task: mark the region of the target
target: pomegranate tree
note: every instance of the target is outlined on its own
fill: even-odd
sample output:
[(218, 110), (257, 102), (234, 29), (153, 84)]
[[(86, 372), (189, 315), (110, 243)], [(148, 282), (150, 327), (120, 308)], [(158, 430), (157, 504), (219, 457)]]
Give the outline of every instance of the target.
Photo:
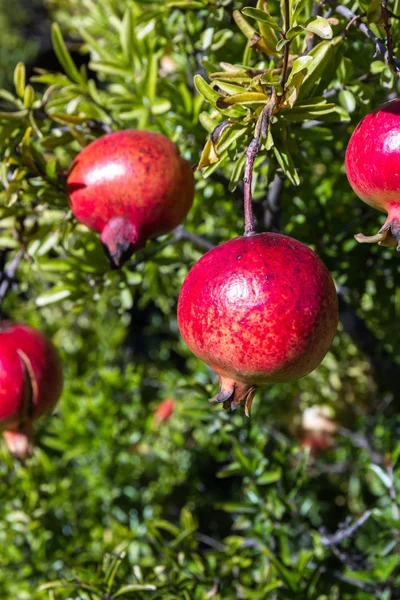
[(248, 416), (254, 394), (259, 386), (270, 383), (289, 382), (305, 376), (319, 365), (331, 345), (338, 324), (338, 303), (334, 285), (328, 270), (316, 254), (303, 244), (287, 236), (271, 233), (261, 233), (235, 238), (207, 252), (191, 269), (182, 287), (178, 305), (178, 324), (183, 338), (192, 352), (216, 371), (220, 378), (220, 392), (210, 401), (223, 403), (225, 408), (234, 409), (242, 404)]
[(382, 245), (389, 246), (396, 246), (400, 251), (400, 100), (396, 99), (384, 105), (367, 115), (359, 124), (352, 135), (347, 148), (345, 162), (347, 177), (355, 193), (365, 202), (374, 208), (388, 214), (387, 218), (383, 226), (375, 236), (368, 236), (359, 233), (355, 238), (362, 243), (370, 243), (377, 242)]
[(73, 161), (67, 180), (67, 188), (71, 209), (78, 220), (90, 228), (101, 233), (101, 240), (113, 268), (119, 267), (131, 256), (134, 251), (143, 247), (148, 239), (168, 233), (183, 221), (192, 205), (194, 194), (194, 180), (192, 170), (188, 162), (180, 157), (176, 145), (163, 135), (148, 131), (126, 130), (108, 134), (91, 143), (80, 152)]
[(52, 343), (39, 332), (27, 326), (4, 321), (0, 326), (0, 426), (7, 444), (12, 454), (22, 459), (26, 458), (31, 453), (32, 445), (33, 421), (52, 410), (61, 395), (63, 384), (63, 378), (61, 362), (57, 352)]

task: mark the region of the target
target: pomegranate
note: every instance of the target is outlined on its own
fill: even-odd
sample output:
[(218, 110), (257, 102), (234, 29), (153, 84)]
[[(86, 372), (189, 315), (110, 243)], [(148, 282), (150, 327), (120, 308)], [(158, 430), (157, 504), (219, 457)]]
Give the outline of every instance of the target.
[(327, 406), (320, 406), (316, 405), (306, 409), (303, 414), (299, 434), (303, 449), (308, 447), (311, 455), (315, 456), (320, 451), (324, 451), (332, 447), (337, 429), (337, 424), (334, 419), (331, 408)]
[(245, 413), (249, 415), (254, 394), (259, 386), (268, 383), (289, 382), (305, 376), (319, 365), (329, 348), (336, 331), (338, 320), (338, 303), (334, 285), (328, 270), (316, 254), (300, 242), (281, 234), (263, 233), (233, 239), (206, 253), (191, 269), (183, 285), (178, 302), (178, 324), (183, 338), (192, 352), (215, 370), (220, 376), (220, 392), (210, 401), (223, 403), (225, 408), (234, 409), (240, 405), (245, 406)]
[(400, 251), (400, 99), (396, 99), (384, 105), (367, 115), (358, 125), (351, 137), (346, 152), (345, 163), (347, 176), (351, 186), (357, 195), (365, 202), (377, 210), (388, 213), (385, 223), (376, 235), (370, 237), (359, 233), (355, 238), (362, 243), (371, 243), (376, 242), (385, 246), (396, 246)]
[(60, 359), (52, 343), (36, 330), (24, 325), (4, 322), (0, 324), (0, 426), (7, 444), (12, 454), (18, 458), (23, 459), (30, 455), (32, 450), (32, 423), (41, 416), (51, 411), (61, 394), (63, 385), (63, 377)]
[(168, 421), (172, 416), (175, 409), (176, 403), (175, 398), (167, 398), (161, 402), (155, 409), (153, 415), (153, 426), (156, 428), (160, 426), (164, 422)]
[(176, 145), (163, 135), (148, 131), (126, 130), (105, 135), (90, 144), (79, 153), (73, 162), (67, 180), (67, 188), (71, 209), (78, 220), (90, 228), (101, 233), (101, 240), (112, 267), (117, 268), (130, 258), (134, 251), (143, 247), (148, 239), (170, 232), (184, 220), (192, 204), (194, 195), (194, 177), (189, 163), (180, 157)]

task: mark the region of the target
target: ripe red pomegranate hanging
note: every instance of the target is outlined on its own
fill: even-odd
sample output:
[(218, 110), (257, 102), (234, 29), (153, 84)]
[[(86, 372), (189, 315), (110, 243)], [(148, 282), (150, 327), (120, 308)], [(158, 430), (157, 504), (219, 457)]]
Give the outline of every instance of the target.
[(206, 253), (191, 269), (182, 287), (178, 305), (178, 323), (183, 338), (192, 352), (215, 370), (220, 375), (220, 391), (211, 401), (224, 403), (224, 407), (234, 409), (240, 405), (244, 406), (248, 416), (254, 394), (259, 386), (268, 383), (289, 382), (305, 376), (317, 367), (324, 357), (334, 337), (338, 321), (338, 303), (334, 285), (328, 270), (316, 254), (300, 242), (281, 234), (263, 233), (233, 239)]
[(176, 145), (163, 135), (148, 131), (126, 130), (108, 134), (91, 143), (79, 153), (73, 162), (67, 180), (67, 190), (72, 211), (78, 220), (90, 228), (101, 233), (101, 240), (113, 268), (118, 268), (137, 250), (144, 246), (148, 238), (156, 237), (170, 232), (184, 220), (192, 204), (194, 195), (194, 177), (189, 163), (180, 157)]
[(62, 368), (59, 356), (52, 343), (36, 330), (24, 325), (2, 322), (0, 326), (0, 429), (12, 454), (22, 459), (26, 458), (31, 453), (32, 447), (33, 421), (52, 410), (61, 395), (63, 384)]
[(352, 135), (347, 148), (345, 162), (347, 177), (355, 193), (365, 202), (377, 210), (389, 213), (383, 226), (375, 236), (365, 236), (359, 233), (355, 238), (362, 243), (371, 243), (376, 242), (385, 246), (396, 246), (400, 251), (400, 99), (396, 99), (382, 106), (365, 117), (359, 124)]

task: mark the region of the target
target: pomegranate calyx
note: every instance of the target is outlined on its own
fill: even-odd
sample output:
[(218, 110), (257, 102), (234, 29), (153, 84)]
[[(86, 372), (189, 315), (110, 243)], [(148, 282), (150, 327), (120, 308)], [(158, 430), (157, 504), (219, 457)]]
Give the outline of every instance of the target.
[(380, 229), (378, 233), (372, 236), (366, 236), (361, 233), (354, 236), (356, 240), (360, 243), (377, 243), (380, 245), (390, 247), (397, 247), (397, 250), (400, 251), (400, 223), (397, 219), (393, 219), (391, 222), (387, 223)]
[(112, 269), (120, 269), (126, 261), (131, 257), (134, 252), (144, 246), (144, 244), (140, 237), (137, 227), (123, 216), (118, 216), (110, 219), (103, 229), (101, 236), (101, 240), (106, 254), (109, 260)]
[(250, 417), (252, 404), (254, 396), (257, 390), (257, 386), (256, 386), (222, 376), (220, 376), (220, 389), (217, 395), (210, 399), (209, 402), (223, 403), (223, 408), (227, 410), (234, 410), (240, 406), (244, 407), (246, 416)]
[(7, 446), (12, 456), (23, 462), (33, 454), (33, 427), (30, 422), (17, 430), (7, 430), (3, 431), (3, 436)]

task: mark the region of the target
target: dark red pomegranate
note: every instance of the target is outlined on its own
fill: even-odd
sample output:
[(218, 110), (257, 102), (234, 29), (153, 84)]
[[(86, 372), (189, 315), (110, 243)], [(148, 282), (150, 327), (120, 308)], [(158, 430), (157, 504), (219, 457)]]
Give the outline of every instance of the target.
[(334, 337), (338, 321), (338, 304), (334, 284), (328, 271), (317, 255), (303, 244), (287, 236), (269, 233), (233, 239), (206, 253), (191, 269), (182, 287), (178, 305), (178, 323), (183, 338), (192, 352), (215, 370), (220, 375), (220, 391), (211, 401), (224, 403), (224, 407), (234, 409), (241, 404), (249, 415), (254, 392), (263, 384), (293, 381), (306, 375), (316, 368), (325, 356)]
[(108, 134), (91, 143), (79, 153), (73, 161), (67, 181), (67, 188), (71, 209), (78, 220), (93, 230), (100, 232), (103, 245), (113, 267), (119, 267), (138, 249), (144, 246), (148, 238), (156, 237), (171, 231), (183, 221), (192, 205), (194, 194), (194, 180), (192, 170), (188, 162), (180, 157), (176, 145), (163, 135), (148, 131), (126, 130)]
[(359, 233), (355, 238), (362, 243), (370, 243), (377, 242), (382, 245), (389, 246), (396, 246), (400, 251), (400, 99), (396, 99), (382, 106), (365, 117), (359, 124), (352, 135), (347, 148), (345, 160), (346, 171), (349, 182), (356, 194), (365, 202), (377, 210), (389, 213), (383, 226), (375, 236), (365, 236)]
[(36, 330), (24, 325), (4, 322), (0, 324), (0, 429), (12, 454), (22, 459), (26, 458), (31, 453), (32, 445), (33, 421), (52, 410), (61, 395), (63, 384), (63, 378), (61, 362), (57, 352), (52, 343)]

